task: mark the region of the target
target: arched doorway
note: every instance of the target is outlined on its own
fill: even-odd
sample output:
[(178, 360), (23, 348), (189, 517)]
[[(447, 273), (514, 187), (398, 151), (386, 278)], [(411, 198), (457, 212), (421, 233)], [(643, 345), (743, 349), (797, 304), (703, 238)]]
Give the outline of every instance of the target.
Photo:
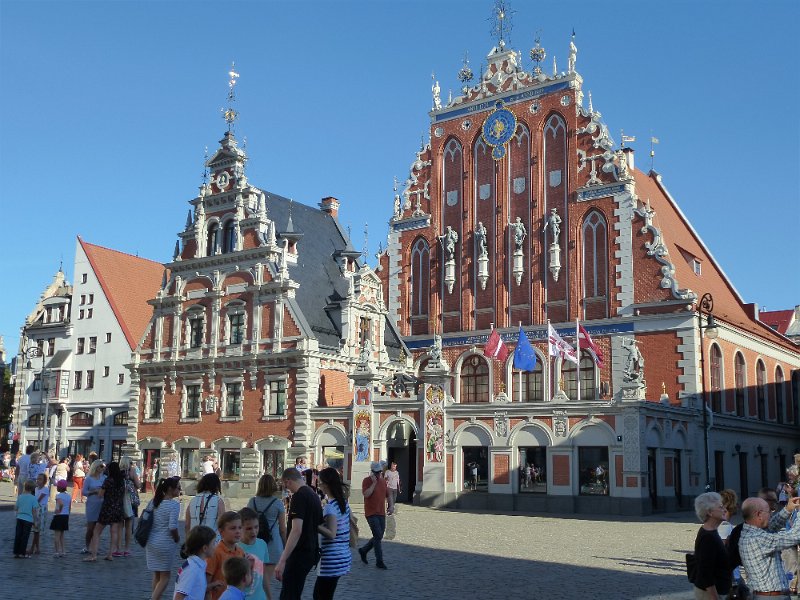
[(387, 456), (388, 461), (397, 463), (397, 469), (400, 475), (401, 490), (397, 497), (397, 502), (406, 503), (412, 502), (416, 483), (417, 467), (416, 463), (417, 451), (417, 438), (411, 423), (405, 420), (399, 419), (389, 425), (386, 436)]

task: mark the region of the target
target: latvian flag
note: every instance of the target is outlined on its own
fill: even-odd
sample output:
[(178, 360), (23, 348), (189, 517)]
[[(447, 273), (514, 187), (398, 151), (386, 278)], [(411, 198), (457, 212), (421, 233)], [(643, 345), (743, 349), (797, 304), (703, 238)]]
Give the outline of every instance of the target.
[(560, 337), (552, 326), (548, 324), (548, 341), (549, 355), (559, 357), (570, 361), (577, 364), (578, 360), (576, 352), (574, 348)]
[(598, 367), (602, 368), (603, 364), (603, 356), (601, 351), (597, 345), (594, 342), (589, 334), (581, 324), (578, 328), (580, 343), (580, 347), (587, 350), (591, 355), (594, 361)]
[(483, 350), (485, 356), (491, 357), (501, 362), (505, 361), (509, 352), (506, 346), (502, 340), (497, 330), (498, 329), (493, 329)]

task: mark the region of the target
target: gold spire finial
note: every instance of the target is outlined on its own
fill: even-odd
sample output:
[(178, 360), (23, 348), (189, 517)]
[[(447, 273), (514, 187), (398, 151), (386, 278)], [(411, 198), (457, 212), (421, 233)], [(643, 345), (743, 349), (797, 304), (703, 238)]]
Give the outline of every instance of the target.
[(232, 62), (231, 70), (228, 72), (229, 78), (229, 90), (227, 95), (228, 105), (227, 109), (223, 109), (223, 117), (228, 125), (228, 131), (232, 132), (234, 123), (238, 117), (239, 113), (233, 108), (233, 104), (235, 101), (235, 87), (237, 80), (240, 76), (235, 69), (235, 63)]

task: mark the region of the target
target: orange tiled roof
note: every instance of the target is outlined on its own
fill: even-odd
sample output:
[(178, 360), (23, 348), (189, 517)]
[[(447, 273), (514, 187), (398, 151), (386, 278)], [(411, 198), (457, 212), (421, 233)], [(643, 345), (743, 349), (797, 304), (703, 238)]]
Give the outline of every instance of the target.
[(79, 236), (78, 239), (123, 331), (131, 350), (135, 349), (147, 326), (152, 315), (152, 308), (147, 301), (154, 298), (161, 285), (164, 269), (163, 264), (85, 242)]
[[(662, 183), (656, 180), (656, 174), (648, 175), (634, 169), (637, 194), (641, 202), (646, 203), (648, 199), (656, 213), (653, 225), (661, 230), (669, 254), (669, 258), (674, 265), (676, 278), (680, 288), (688, 288), (697, 294), (698, 300), (706, 291), (712, 294), (714, 302), (714, 317), (796, 351), (796, 346), (766, 324), (752, 318), (745, 309), (745, 302), (739, 294), (674, 201), (670, 198), (666, 189)], [(686, 259), (688, 253), (701, 261), (702, 275), (697, 275)]]
[(789, 310), (767, 311), (760, 312), (759, 320), (768, 325), (780, 333), (785, 335), (792, 321), (794, 314), (794, 310)]

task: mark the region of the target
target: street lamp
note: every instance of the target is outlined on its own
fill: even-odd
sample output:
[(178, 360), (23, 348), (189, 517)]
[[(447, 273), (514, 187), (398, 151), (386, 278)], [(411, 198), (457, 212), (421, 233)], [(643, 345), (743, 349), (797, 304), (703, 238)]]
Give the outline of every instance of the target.
[[(698, 305), (698, 325), (700, 336), (701, 364), (701, 378), (703, 421), (704, 453), (705, 463), (705, 490), (710, 491), (711, 486), (709, 464), (709, 407), (707, 399), (705, 380), (704, 355), (704, 350), (703, 335), (712, 341), (717, 338), (719, 333), (718, 328), (713, 316), (713, 296), (709, 293), (705, 293), (702, 297)], [(705, 315), (705, 325), (703, 321)]]
[(31, 367), (30, 359), (41, 357), (42, 361), (42, 366), (40, 378), (40, 389), (45, 406), (44, 419), (40, 427), (41, 434), (39, 437), (44, 451), (47, 452), (49, 444), (47, 438), (48, 434), (49, 404), (48, 386), (46, 385), (45, 370), (45, 353), (37, 346), (26, 349), (25, 356), (29, 359), (27, 367)]

